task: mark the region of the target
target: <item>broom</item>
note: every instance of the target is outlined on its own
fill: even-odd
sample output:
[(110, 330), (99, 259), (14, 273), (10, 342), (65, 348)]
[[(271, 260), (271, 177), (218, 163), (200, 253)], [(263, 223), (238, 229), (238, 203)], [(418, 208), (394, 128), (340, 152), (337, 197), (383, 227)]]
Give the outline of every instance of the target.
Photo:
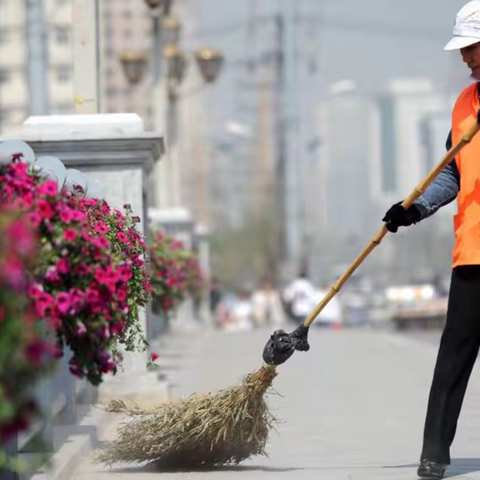
[[(111, 443), (107, 449), (99, 453), (97, 460), (105, 464), (155, 462), (164, 467), (177, 468), (208, 467), (229, 464), (237, 464), (254, 455), (264, 455), (269, 431), (272, 427), (274, 420), (268, 409), (264, 396), (276, 375), (276, 366), (284, 363), (296, 350), (309, 351), (308, 332), (310, 326), (321, 311), (338, 292), (364, 260), (382, 240), (388, 231), (384, 224), (382, 228), (334, 285), (326, 296), (314, 309), (303, 324), (290, 334), (280, 330), (274, 332), (263, 351), (264, 365), (257, 371), (245, 377), (242, 384), (213, 394), (195, 395), (148, 410), (116, 401), (110, 403), (108, 410), (126, 413), (130, 419), (120, 427), (117, 439)], [(409, 208), (438, 175), (474, 137), (480, 130), (480, 111), (475, 124), (471, 126), (458, 143), (452, 147), (442, 160), (425, 178), (402, 204), (404, 208)]]

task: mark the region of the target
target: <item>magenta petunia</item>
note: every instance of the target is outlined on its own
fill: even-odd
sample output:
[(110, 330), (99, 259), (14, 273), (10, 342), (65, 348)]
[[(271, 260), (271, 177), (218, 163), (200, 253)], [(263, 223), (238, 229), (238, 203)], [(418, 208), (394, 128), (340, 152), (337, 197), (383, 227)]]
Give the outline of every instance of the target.
[(38, 228), (42, 220), (42, 219), (41, 215), (35, 212), (31, 212), (26, 215), (26, 219), (29, 225), (33, 227), (34, 228)]
[(58, 187), (55, 181), (48, 180), (39, 186), (37, 190), (40, 194), (49, 196), (53, 196), (57, 195), (58, 191)]
[(63, 275), (67, 275), (70, 271), (70, 263), (68, 259), (64, 258), (63, 258), (59, 260), (58, 259), (56, 266), (57, 269), (59, 273)]
[(51, 219), (54, 215), (54, 211), (51, 206), (50, 203), (43, 199), (39, 199), (37, 203), (37, 212), (40, 214), (42, 218), (46, 218)]
[(82, 212), (78, 210), (73, 210), (72, 213), (72, 220), (78, 222), (84, 222), (86, 219), (86, 215)]
[(80, 306), (83, 302), (85, 295), (85, 293), (81, 290), (77, 288), (73, 288), (68, 292), (69, 294), (71, 303), (76, 307)]
[(110, 227), (104, 223), (102, 222), (98, 222), (94, 230), (97, 233), (105, 234), (109, 232), (110, 231)]
[(129, 240), (127, 236), (122, 232), (117, 232), (116, 236), (119, 241), (123, 243), (128, 243)]
[(123, 265), (119, 267), (118, 272), (120, 276), (121, 279), (126, 282), (132, 278), (132, 271), (130, 267), (126, 265)]
[(106, 238), (102, 236), (98, 237), (93, 240), (94, 245), (95, 245), (100, 248), (107, 249), (110, 247), (110, 244)]
[(62, 222), (67, 224), (71, 223), (74, 217), (73, 211), (72, 210), (68, 208), (65, 208), (61, 210), (60, 214), (60, 218)]
[(71, 303), (69, 294), (65, 292), (60, 292), (56, 297), (55, 301), (55, 305), (62, 314), (64, 314), (68, 312), (71, 307)]
[(120, 302), (124, 303), (126, 300), (127, 296), (127, 292), (124, 290), (117, 290), (117, 298)]
[(98, 290), (93, 289), (91, 288), (87, 288), (85, 295), (85, 300), (89, 303), (94, 303), (98, 302), (99, 298), (100, 298)]
[(69, 242), (74, 241), (78, 236), (78, 234), (76, 230), (72, 229), (66, 229), (64, 233), (64, 239)]
[(103, 268), (99, 267), (98, 266), (95, 270), (94, 275), (96, 280), (101, 284), (105, 284), (109, 281), (107, 273)]

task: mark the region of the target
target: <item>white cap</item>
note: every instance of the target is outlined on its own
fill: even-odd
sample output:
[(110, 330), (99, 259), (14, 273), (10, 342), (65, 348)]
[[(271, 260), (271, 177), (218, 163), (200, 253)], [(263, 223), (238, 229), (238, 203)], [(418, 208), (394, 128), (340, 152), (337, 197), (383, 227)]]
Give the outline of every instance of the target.
[(472, 0), (463, 7), (456, 16), (453, 33), (454, 35), (450, 42), (445, 46), (444, 50), (457, 50), (474, 44), (480, 42), (480, 0)]

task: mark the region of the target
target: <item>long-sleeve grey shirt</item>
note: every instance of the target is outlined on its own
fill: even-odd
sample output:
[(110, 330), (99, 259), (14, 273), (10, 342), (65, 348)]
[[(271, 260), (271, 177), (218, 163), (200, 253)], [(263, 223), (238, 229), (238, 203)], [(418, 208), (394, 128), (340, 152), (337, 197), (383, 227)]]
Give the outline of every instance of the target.
[[(421, 215), (421, 219), (427, 218), (432, 215), (440, 208), (452, 202), (457, 197), (460, 187), (460, 174), (454, 159), (436, 178), (426, 190), (414, 203), (419, 210)], [(452, 147), (452, 134), (450, 131), (446, 144), (447, 151)]]

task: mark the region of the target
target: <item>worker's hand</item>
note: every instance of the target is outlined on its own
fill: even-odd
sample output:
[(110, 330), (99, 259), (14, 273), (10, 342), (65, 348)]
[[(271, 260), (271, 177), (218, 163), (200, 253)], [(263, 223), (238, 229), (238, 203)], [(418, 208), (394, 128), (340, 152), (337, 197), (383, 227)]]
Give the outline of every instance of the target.
[(402, 208), (402, 202), (393, 205), (387, 212), (383, 220), (386, 224), (387, 229), (391, 232), (396, 233), (400, 226), (409, 226), (416, 223), (420, 221), (421, 217), (420, 211), (413, 205), (406, 209)]

